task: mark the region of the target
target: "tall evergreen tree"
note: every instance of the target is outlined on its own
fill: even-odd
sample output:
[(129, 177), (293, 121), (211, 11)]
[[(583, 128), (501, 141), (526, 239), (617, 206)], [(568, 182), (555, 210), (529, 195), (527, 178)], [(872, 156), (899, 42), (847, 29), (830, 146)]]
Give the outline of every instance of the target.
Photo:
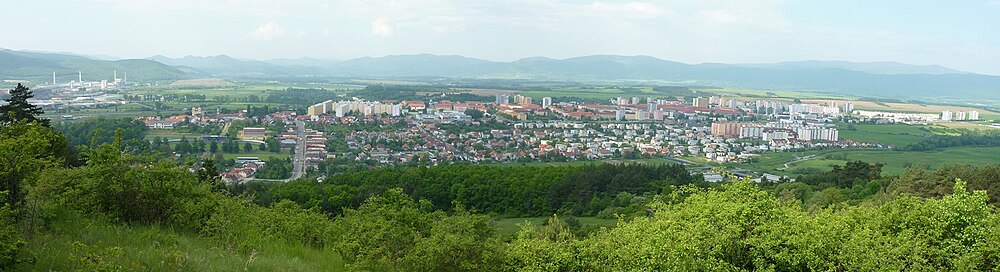
[(201, 167), (197, 171), (198, 176), (201, 181), (211, 184), (213, 191), (220, 192), (224, 192), (226, 188), (224, 184), (219, 176), (218, 170), (213, 161), (209, 159), (206, 159), (202, 161)]
[(27, 119), (39, 122), (45, 126), (49, 126), (49, 120), (37, 118), (44, 112), (38, 106), (28, 103), (27, 99), (34, 97), (33, 93), (26, 87), (19, 83), (15, 88), (10, 90), (10, 98), (4, 100), (9, 102), (5, 105), (0, 106), (0, 125), (6, 126), (22, 119)]

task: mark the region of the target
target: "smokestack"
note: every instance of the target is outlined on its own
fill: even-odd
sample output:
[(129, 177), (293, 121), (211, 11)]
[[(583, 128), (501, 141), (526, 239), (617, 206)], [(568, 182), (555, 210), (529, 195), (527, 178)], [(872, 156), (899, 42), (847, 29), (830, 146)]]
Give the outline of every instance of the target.
[(124, 74), (123, 82), (127, 82), (127, 72), (123, 72)]
[(114, 70), (114, 75), (113, 79), (115, 83), (116, 82), (117, 84), (118, 80), (117, 75), (117, 70)]
[(83, 83), (81, 82), (83, 82), (82, 79), (82, 71), (78, 71), (78, 76), (79, 82)]
[(56, 83), (56, 75), (55, 71), (53, 71), (52, 84), (55, 85)]

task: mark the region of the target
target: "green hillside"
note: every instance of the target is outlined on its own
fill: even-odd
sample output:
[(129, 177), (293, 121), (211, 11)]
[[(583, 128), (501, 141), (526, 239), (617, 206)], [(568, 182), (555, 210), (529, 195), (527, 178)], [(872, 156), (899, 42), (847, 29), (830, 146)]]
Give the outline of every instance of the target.
[(14, 270), (59, 271), (89, 270), (94, 271), (343, 271), (343, 265), (341, 260), (334, 251), (313, 248), (299, 244), (273, 243), (252, 252), (243, 252), (227, 249), (216, 241), (194, 234), (156, 226), (128, 225), (116, 225), (92, 219), (87, 219), (78, 214), (71, 213), (59, 216), (47, 229), (30, 240), (26, 247), (30, 252), (45, 253), (35, 255), (35, 262), (21, 265)]
[(112, 61), (94, 60), (83, 57), (71, 55), (39, 53), (29, 53), (7, 50), (0, 50), (0, 79), (7, 80), (27, 80), (34, 84), (50, 83), (54, 71), (57, 76), (57, 81), (64, 82), (77, 79), (78, 72), (82, 72), (85, 80), (113, 79), (113, 74), (117, 69), (119, 77), (123, 77), (128, 73), (128, 80), (134, 82), (141, 82), (184, 79), (188, 77), (181, 70), (164, 64), (149, 60), (133, 59)]

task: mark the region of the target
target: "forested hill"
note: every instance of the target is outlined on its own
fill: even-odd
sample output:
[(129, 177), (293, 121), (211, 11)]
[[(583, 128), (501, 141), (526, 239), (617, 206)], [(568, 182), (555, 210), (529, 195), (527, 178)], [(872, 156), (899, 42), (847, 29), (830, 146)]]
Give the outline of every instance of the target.
[(128, 80), (139, 82), (166, 80), (174, 80), (187, 78), (187, 74), (174, 67), (150, 60), (132, 59), (111, 61), (101, 60), (96, 60), (81, 56), (65, 54), (28, 52), (0, 49), (0, 78), (7, 79), (29, 80), (36, 84), (49, 84), (52, 80), (52, 72), (57, 74), (56, 82), (63, 83), (78, 79), (79, 73), (83, 74), (84, 80), (89, 81), (112, 80), (114, 72), (118, 71), (120, 79), (128, 72)]

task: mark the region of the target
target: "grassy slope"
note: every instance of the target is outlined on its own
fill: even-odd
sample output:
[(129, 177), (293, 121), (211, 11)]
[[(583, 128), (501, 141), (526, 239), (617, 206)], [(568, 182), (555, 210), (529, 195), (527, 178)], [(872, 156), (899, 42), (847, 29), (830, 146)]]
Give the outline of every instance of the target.
[[(1000, 147), (958, 147), (933, 151), (921, 152), (890, 151), (880, 150), (849, 150), (815, 151), (788, 153), (767, 153), (763, 155), (759, 162), (752, 165), (739, 164), (735, 167), (747, 168), (760, 171), (793, 175), (809, 169), (824, 170), (830, 170), (832, 165), (842, 165), (849, 160), (860, 160), (868, 162), (877, 162), (884, 163), (883, 172), (887, 174), (902, 174), (908, 165), (922, 165), (934, 168), (946, 164), (960, 164), (983, 165), (1000, 161)], [(816, 158), (791, 164), (786, 171), (777, 171), (784, 163), (794, 160), (796, 156), (800, 156), (816, 154)]]
[(187, 233), (156, 227), (114, 225), (76, 217), (55, 222), (51, 227), (29, 240), (28, 249), (38, 259), (34, 264), (24, 265), (14, 270), (23, 271), (93, 271), (97, 270), (116, 271), (344, 271), (343, 263), (337, 254), (331, 250), (316, 249), (298, 245), (275, 244), (254, 252), (235, 252), (210, 239)]
[(941, 133), (930, 129), (926, 126), (910, 125), (901, 124), (885, 125), (854, 124), (855, 130), (848, 130), (844, 124), (839, 124), (840, 133), (840, 137), (845, 140), (853, 140), (859, 142), (874, 142), (902, 147), (914, 143), (924, 140), (927, 136), (940, 134)]

